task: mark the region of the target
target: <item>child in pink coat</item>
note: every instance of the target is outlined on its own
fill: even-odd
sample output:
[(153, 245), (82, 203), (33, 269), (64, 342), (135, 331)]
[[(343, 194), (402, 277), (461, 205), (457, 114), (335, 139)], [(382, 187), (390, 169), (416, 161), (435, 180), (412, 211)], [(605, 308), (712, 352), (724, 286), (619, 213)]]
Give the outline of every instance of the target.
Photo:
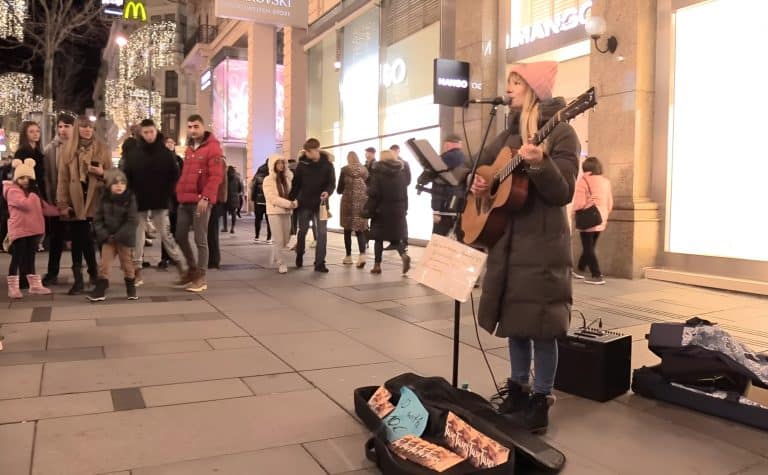
[(13, 160), (12, 165), (14, 169), (13, 181), (4, 181), (3, 186), (4, 196), (9, 207), (8, 232), (9, 250), (11, 258), (8, 276), (8, 296), (12, 299), (23, 298), (19, 285), (23, 281), (29, 285), (29, 293), (42, 295), (52, 293), (49, 289), (43, 286), (40, 275), (35, 273), (35, 255), (40, 240), (45, 231), (44, 216), (55, 216), (59, 214), (58, 209), (42, 200), (35, 182), (35, 160), (28, 158), (23, 161), (18, 159)]
[[(606, 229), (608, 218), (613, 208), (613, 200), (610, 181), (602, 175), (602, 165), (596, 157), (588, 157), (582, 165), (583, 174), (576, 184), (573, 206), (574, 211), (588, 208), (594, 204), (598, 209), (602, 218), (602, 223), (591, 228), (579, 230), (582, 244), (583, 252), (576, 269), (573, 273), (574, 277), (582, 279), (587, 283), (595, 285), (605, 284), (605, 279), (601, 272), (595, 250), (599, 234)], [(585, 271), (588, 268), (592, 276), (585, 276)]]

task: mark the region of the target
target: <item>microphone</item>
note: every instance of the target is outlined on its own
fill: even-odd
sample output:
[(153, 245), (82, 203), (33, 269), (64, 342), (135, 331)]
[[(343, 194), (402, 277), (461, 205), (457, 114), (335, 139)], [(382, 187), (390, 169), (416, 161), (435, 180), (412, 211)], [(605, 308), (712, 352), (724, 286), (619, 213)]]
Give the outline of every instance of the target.
[(469, 101), (469, 103), (478, 104), (490, 104), (498, 106), (499, 105), (510, 105), (511, 99), (507, 96), (501, 96), (493, 98), (487, 98), (473, 99)]

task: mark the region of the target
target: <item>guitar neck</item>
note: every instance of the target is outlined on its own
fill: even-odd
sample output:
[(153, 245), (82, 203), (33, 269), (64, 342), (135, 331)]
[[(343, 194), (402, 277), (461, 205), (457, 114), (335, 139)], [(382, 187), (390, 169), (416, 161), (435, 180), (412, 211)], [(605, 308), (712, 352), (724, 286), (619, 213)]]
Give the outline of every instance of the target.
[[(534, 135), (530, 143), (534, 145), (540, 145), (551, 133), (554, 129), (561, 121), (557, 114), (549, 119)], [(501, 182), (508, 178), (523, 161), (522, 157), (518, 154), (516, 154), (509, 164), (497, 173), (498, 181)]]

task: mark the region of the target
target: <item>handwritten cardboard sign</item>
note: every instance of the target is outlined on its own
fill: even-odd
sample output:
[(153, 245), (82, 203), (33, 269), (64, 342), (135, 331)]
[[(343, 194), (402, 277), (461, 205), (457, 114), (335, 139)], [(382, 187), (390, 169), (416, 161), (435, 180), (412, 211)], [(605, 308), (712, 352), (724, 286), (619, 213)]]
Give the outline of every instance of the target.
[(402, 387), (400, 391), (400, 398), (396, 407), (383, 421), (387, 431), (387, 438), (390, 443), (407, 435), (421, 436), (425, 431), (429, 417), (428, 412), (422, 404), (415, 393), (407, 387)]
[(431, 240), (415, 269), (411, 272), (411, 276), (418, 282), (439, 292), (463, 303), (468, 300), (475, 285), (481, 274), (487, 259), (486, 254), (456, 241), (439, 235), (432, 235)]

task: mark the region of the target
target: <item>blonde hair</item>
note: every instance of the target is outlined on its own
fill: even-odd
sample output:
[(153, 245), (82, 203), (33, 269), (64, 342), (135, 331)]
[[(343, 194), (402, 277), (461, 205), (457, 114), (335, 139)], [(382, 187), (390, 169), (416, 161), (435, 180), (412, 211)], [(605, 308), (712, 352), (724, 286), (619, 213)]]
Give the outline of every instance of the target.
[(397, 161), (397, 159), (393, 152), (389, 150), (384, 150), (380, 152), (380, 160), (383, 161)]
[(538, 130), (539, 114), (539, 100), (533, 90), (524, 79), (518, 74), (513, 72), (508, 75), (508, 81), (514, 78), (526, 85), (526, 91), (522, 107), (519, 123), (519, 131), (523, 144), (529, 143), (532, 135)]
[(348, 165), (354, 167), (361, 166), (361, 164), (360, 160), (358, 156), (355, 151), (350, 151), (347, 156), (347, 161)]

